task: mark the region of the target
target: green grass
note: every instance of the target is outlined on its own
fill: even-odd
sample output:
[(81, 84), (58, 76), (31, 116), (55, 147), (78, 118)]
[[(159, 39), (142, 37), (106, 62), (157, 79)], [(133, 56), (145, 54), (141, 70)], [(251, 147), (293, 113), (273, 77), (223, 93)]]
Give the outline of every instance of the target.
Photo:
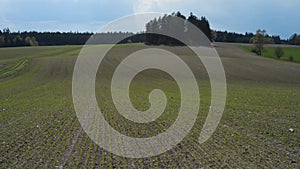
[[(227, 46), (222, 44), (217, 49), (221, 57), (226, 73), (228, 85), (228, 93), (226, 107), (222, 120), (216, 132), (205, 144), (198, 144), (197, 140), (208, 111), (210, 104), (210, 83), (205, 69), (194, 56), (192, 52), (183, 47), (168, 47), (160, 46), (160, 48), (167, 49), (179, 55), (192, 69), (197, 79), (201, 96), (201, 104), (198, 118), (190, 134), (178, 145), (174, 149), (155, 157), (140, 159), (125, 158), (114, 155), (104, 150), (92, 141), (85, 133), (78, 122), (72, 101), (72, 75), (75, 62), (81, 46), (19, 48), (0, 49), (0, 63), (6, 65), (0, 72), (18, 71), (12, 75), (3, 77), (0, 81), (0, 168), (53, 168), (61, 166), (65, 168), (203, 168), (300, 168), (300, 153), (300, 130), (299, 126), (300, 112), (300, 64), (281, 62), (255, 57), (235, 46)], [(136, 76), (130, 87), (130, 96), (134, 106), (138, 109), (145, 110), (149, 107), (148, 96), (150, 91), (156, 88), (162, 89), (167, 94), (168, 104), (164, 113), (157, 121), (146, 124), (136, 124), (126, 119), (120, 115), (112, 104), (109, 87), (110, 79), (115, 68), (127, 54), (146, 48), (148, 46), (131, 44), (133, 45), (117, 45), (108, 55), (98, 73), (96, 83), (96, 93), (99, 105), (107, 121), (117, 130), (125, 135), (140, 137), (152, 136), (165, 130), (176, 120), (180, 103), (180, 92), (177, 85), (168, 74), (153, 70), (147, 70)], [(295, 133), (288, 132), (289, 128), (295, 128)], [(25, 59), (27, 64), (22, 64)]]
[[(279, 59), (282, 60), (289, 61), (289, 60), (292, 55), (294, 63), (295, 62), (300, 62), (300, 47), (282, 47), (284, 52), (284, 55)], [(265, 47), (262, 53), (262, 57), (263, 56), (271, 58), (277, 59), (277, 58), (275, 54), (275, 47)], [(251, 52), (251, 51), (253, 47), (251, 46), (241, 46), (241, 48), (249, 52)]]

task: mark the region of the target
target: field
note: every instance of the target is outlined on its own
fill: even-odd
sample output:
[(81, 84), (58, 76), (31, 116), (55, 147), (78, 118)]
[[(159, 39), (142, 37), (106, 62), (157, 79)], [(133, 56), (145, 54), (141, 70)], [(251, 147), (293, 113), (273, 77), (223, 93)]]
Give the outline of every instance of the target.
[[(282, 47), (284, 54), (280, 59), (281, 60), (290, 61), (290, 57), (294, 58), (293, 59), (292, 61), (295, 62), (300, 62), (300, 48), (298, 47), (287, 47), (286, 46)], [(275, 48), (272, 44), (271, 46), (266, 46), (263, 51), (261, 55), (267, 57), (277, 59), (276, 55), (275, 54)], [(251, 52), (252, 48), (251, 46), (242, 46), (240, 47), (249, 52)]]
[[(72, 75), (76, 58), (82, 46), (0, 48), (0, 168), (203, 168), (300, 168), (300, 130), (299, 126), (300, 112), (300, 64), (261, 57), (245, 51), (237, 45), (216, 43), (215, 46), (222, 60), (226, 72), (228, 92), (225, 111), (217, 130), (209, 140), (202, 145), (197, 142), (210, 105), (210, 85), (207, 74), (203, 66), (199, 66), (198, 61), (186, 47), (170, 47), (160, 46), (160, 48), (167, 49), (179, 55), (192, 69), (197, 79), (201, 96), (201, 104), (197, 121), (189, 135), (173, 149), (158, 156), (141, 159), (119, 157), (104, 150), (92, 141), (82, 129), (76, 115), (72, 101)], [(142, 110), (149, 108), (148, 96), (150, 91), (158, 87), (165, 91), (168, 99), (168, 104), (164, 113), (157, 121), (145, 124), (136, 124), (126, 119), (116, 112), (110, 96), (109, 83), (113, 70), (127, 54), (148, 47), (143, 45), (130, 44), (132, 45), (117, 45), (108, 55), (98, 73), (96, 84), (97, 99), (107, 121), (118, 131), (129, 136), (139, 136), (150, 137), (167, 129), (177, 117), (180, 99), (178, 86), (169, 75), (155, 70), (147, 70), (137, 76), (131, 86), (130, 96), (135, 108)], [(289, 132), (290, 127), (295, 132)]]

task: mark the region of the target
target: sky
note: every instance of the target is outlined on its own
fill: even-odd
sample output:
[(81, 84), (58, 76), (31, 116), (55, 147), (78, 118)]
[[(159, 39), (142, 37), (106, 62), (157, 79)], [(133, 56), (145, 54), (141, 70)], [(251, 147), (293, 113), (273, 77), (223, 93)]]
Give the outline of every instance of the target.
[(137, 13), (150, 12), (170, 13), (178, 11), (187, 16), (192, 12), (199, 17), (204, 16), (209, 20), (212, 29), (219, 30), (226, 30), (241, 33), (250, 32), (254, 32), (258, 29), (266, 29), (268, 34), (273, 35), (279, 35), (283, 38), (287, 38), (296, 33), (300, 33), (300, 14), (299, 10), (300, 2), (299, 0), (214, 0), (0, 0), (0, 30), (7, 26), (13, 31), (64, 31), (95, 32), (104, 25), (119, 18)]

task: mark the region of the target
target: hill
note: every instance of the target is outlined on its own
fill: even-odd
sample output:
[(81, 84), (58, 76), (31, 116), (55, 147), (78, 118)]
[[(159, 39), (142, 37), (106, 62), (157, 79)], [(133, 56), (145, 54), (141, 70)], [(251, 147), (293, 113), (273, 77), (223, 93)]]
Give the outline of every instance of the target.
[[(52, 168), (57, 167), (76, 168), (111, 168), (118, 167), (133, 168), (201, 168), (300, 168), (299, 126), (300, 110), (300, 65), (296, 63), (286, 62), (257, 56), (242, 49), (238, 45), (222, 43), (214, 43), (224, 65), (227, 79), (228, 91), (226, 108), (218, 128), (212, 137), (204, 144), (198, 144), (197, 140), (207, 114), (210, 104), (210, 86), (206, 71), (190, 50), (185, 47), (173, 47), (159, 46), (159, 48), (166, 49), (178, 55), (188, 64), (195, 74), (200, 89), (201, 99), (201, 104), (197, 120), (190, 134), (179, 144), (173, 149), (161, 155), (155, 157), (140, 159), (125, 158), (113, 155), (101, 148), (92, 141), (82, 129), (77, 119), (72, 100), (72, 75), (75, 62), (82, 46), (67, 46), (6, 48), (0, 49), (0, 73), (16, 71), (0, 79), (0, 153), (0, 168)], [(105, 118), (115, 129), (129, 136), (140, 136), (149, 137), (166, 130), (176, 119), (180, 102), (180, 93), (177, 85), (169, 75), (159, 71), (149, 70), (142, 73), (135, 78), (131, 87), (130, 96), (134, 106), (138, 109), (145, 110), (149, 107), (148, 96), (150, 91), (158, 87), (167, 93), (168, 104), (164, 113), (157, 121), (146, 124), (136, 124), (119, 115), (112, 104), (109, 87), (109, 77), (114, 68), (127, 54), (150, 47), (142, 44), (130, 44), (128, 45), (117, 45), (108, 55), (99, 71), (96, 82), (96, 93), (100, 108), (104, 111)], [(25, 60), (26, 64), (22, 67), (18, 66)], [(291, 127), (295, 132), (288, 132)]]

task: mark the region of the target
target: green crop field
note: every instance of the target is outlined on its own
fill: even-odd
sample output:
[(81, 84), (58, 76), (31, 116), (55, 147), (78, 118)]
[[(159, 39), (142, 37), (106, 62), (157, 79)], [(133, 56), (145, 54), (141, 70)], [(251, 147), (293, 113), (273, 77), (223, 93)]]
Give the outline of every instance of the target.
[[(210, 105), (210, 83), (204, 67), (191, 51), (184, 47), (171, 47), (159, 46), (159, 48), (166, 49), (180, 56), (190, 67), (195, 75), (200, 89), (201, 103), (197, 120), (190, 134), (179, 144), (172, 149), (158, 156), (140, 159), (128, 158), (117, 156), (106, 151), (93, 142), (82, 129), (75, 112), (72, 101), (72, 76), (75, 63), (82, 46), (69, 46), (6, 48), (0, 48), (0, 168), (202, 168), (300, 168), (300, 130), (299, 126), (300, 112), (300, 64), (291, 62), (285, 62), (257, 56), (242, 49), (237, 45), (217, 43), (215, 45), (223, 63), (227, 79), (227, 98), (225, 111), (217, 130), (209, 140), (203, 144), (198, 144), (198, 138)], [(147, 70), (136, 76), (130, 87), (130, 95), (133, 105), (140, 110), (145, 110), (149, 108), (148, 96), (151, 90), (159, 88), (165, 92), (168, 100), (168, 104), (163, 115), (153, 122), (145, 124), (136, 124), (122, 117), (113, 106), (109, 88), (111, 75), (116, 67), (127, 54), (150, 46), (132, 44), (115, 46), (102, 63), (103, 65), (98, 71), (96, 83), (96, 95), (99, 106), (110, 125), (123, 134), (134, 137), (140, 136), (149, 137), (164, 131), (176, 120), (180, 103), (180, 92), (178, 86), (168, 74), (155, 70)], [(299, 59), (299, 49), (287, 49), (285, 58), (292, 54), (295, 59)], [(291, 127), (295, 132), (290, 132)]]
[[(279, 59), (283, 60), (290, 61), (290, 57), (292, 57), (294, 59), (291, 61), (296, 62), (300, 62), (300, 47), (282, 47), (283, 51), (284, 51), (284, 55)], [(262, 53), (262, 57), (263, 56), (271, 58), (277, 59), (276, 55), (275, 54), (275, 47), (268, 47), (264, 48), (264, 49)], [(242, 46), (240, 47), (249, 52), (251, 52), (251, 51), (253, 47), (251, 46)]]

